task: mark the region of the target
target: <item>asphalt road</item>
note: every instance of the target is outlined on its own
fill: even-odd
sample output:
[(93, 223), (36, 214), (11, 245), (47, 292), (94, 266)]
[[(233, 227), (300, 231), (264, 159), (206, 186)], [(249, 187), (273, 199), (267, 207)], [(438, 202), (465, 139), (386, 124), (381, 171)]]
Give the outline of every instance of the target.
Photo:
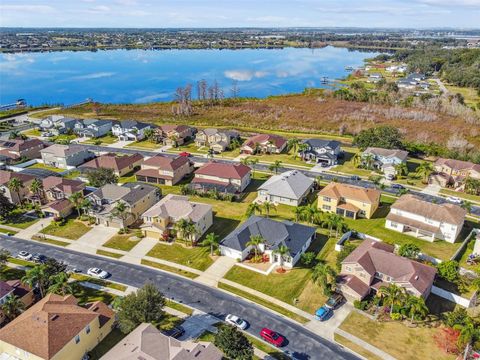
[[(278, 171), (279, 173), (291, 170), (296, 170), (300, 171), (306, 175), (314, 178), (320, 176), (325, 180), (329, 181), (336, 179), (338, 182), (351, 184), (373, 189), (376, 185), (372, 182), (367, 180), (353, 180), (347, 176), (325, 173), (321, 173), (300, 169), (293, 167), (283, 166)], [(177, 156), (176, 154), (162, 153), (151, 151), (138, 150), (121, 148), (112, 148), (101, 146), (83, 144), (81, 145), (86, 146), (93, 151), (112, 151), (129, 154), (139, 153), (145, 156), (154, 156), (160, 154), (172, 157)], [(414, 190), (410, 190), (409, 193), (416, 195), (425, 200), (431, 202), (439, 204), (448, 202), (444, 197), (425, 194)], [(196, 156), (192, 156), (191, 159), (196, 163), (205, 163), (211, 160), (204, 157)], [(253, 166), (255, 170), (264, 171), (268, 171), (268, 165), (259, 163)], [(397, 196), (398, 190), (388, 186), (381, 191)], [(480, 206), (473, 205), (470, 214), (480, 216)], [(218, 158), (213, 158), (216, 162), (230, 163), (234, 162), (233, 160)]]
[(0, 235), (0, 246), (8, 250), (14, 255), (22, 250), (32, 253), (38, 253), (64, 261), (73, 267), (80, 269), (85, 273), (89, 267), (99, 267), (112, 274), (111, 279), (134, 287), (140, 287), (147, 282), (153, 282), (167, 297), (188, 305), (222, 319), (229, 313), (235, 314), (245, 319), (250, 325), (247, 331), (256, 337), (263, 326), (276, 330), (284, 336), (289, 343), (281, 349), (290, 355), (294, 355), (297, 359), (346, 360), (359, 359), (357, 357), (333, 343), (311, 332), (306, 328), (250, 302), (215, 289), (175, 275), (139, 266), (64, 249), (11, 237)]

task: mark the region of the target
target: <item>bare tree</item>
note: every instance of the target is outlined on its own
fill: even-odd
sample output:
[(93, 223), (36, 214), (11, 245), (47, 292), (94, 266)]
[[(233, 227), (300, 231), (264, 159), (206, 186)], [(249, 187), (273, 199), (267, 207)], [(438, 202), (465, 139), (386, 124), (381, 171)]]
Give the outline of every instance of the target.
[(202, 101), (206, 101), (207, 99), (207, 91), (208, 85), (206, 81), (206, 80), (203, 79), (197, 82), (197, 94), (198, 100)]
[(180, 87), (176, 89), (175, 94), (175, 98), (177, 105), (172, 107), (172, 112), (176, 115), (185, 115), (187, 116), (192, 114), (192, 106), (191, 99), (192, 87), (189, 83), (184, 88)]
[(238, 82), (237, 80), (233, 80), (232, 83), (231, 92), (231, 96), (233, 99), (237, 99), (239, 94)]

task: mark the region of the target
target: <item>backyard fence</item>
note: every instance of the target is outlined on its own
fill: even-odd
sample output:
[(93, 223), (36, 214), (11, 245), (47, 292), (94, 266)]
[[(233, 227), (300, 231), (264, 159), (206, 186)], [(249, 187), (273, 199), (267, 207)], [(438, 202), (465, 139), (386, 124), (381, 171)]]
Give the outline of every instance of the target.
[(432, 286), (432, 288), (431, 293), (432, 293), (443, 298), (447, 300), (455, 303), (466, 308), (469, 308), (475, 306), (477, 297), (475, 292), (470, 299), (465, 298), (461, 296), (435, 286)]

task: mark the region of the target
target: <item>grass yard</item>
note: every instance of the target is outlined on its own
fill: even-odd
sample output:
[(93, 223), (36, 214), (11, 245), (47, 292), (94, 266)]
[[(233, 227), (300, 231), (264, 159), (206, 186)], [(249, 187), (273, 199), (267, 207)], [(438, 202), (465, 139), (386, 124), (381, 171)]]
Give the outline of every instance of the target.
[(40, 169), (47, 170), (59, 173), (63, 172), (67, 169), (63, 169), (50, 166), (46, 165), (42, 163), (36, 163), (28, 167), (30, 169)]
[(25, 271), (20, 269), (12, 268), (5, 266), (4, 266), (0, 272), (0, 280), (4, 281), (21, 279), (25, 274)]
[(96, 254), (111, 257), (117, 259), (121, 258), (123, 255), (124, 254), (120, 254), (103, 250), (102, 251), (101, 249), (96, 251)]
[(183, 270), (166, 265), (151, 261), (143, 259), (142, 258), (141, 263), (141, 264), (155, 268), (166, 271), (174, 273), (192, 279), (193, 279), (199, 276), (198, 275), (194, 273)]
[(39, 219), (30, 217), (25, 215), (20, 211), (18, 211), (14, 210), (11, 216), (5, 220), (0, 222), (0, 226), (3, 225), (12, 227), (20, 229), (25, 229), (29, 227), (38, 221)]
[(161, 144), (157, 144), (148, 140), (139, 140), (141, 141), (136, 141), (127, 145), (126, 146), (126, 147), (139, 148), (148, 150), (157, 149), (161, 148), (162, 146)]
[(120, 284), (111, 282), (103, 279), (99, 279), (91, 277), (87, 275), (75, 273), (70, 275), (71, 278), (79, 281), (86, 282), (87, 282), (105, 287), (109, 287), (110, 288), (121, 291), (126, 291), (127, 287), (127, 286)]
[(118, 328), (114, 328), (93, 350), (89, 352), (90, 358), (92, 360), (98, 360), (123, 339), (127, 334), (123, 334)]
[(115, 296), (111, 294), (94, 289), (85, 287), (80, 285), (75, 287), (73, 295), (79, 300), (79, 305), (81, 305), (97, 301), (101, 301), (107, 304), (111, 304), (115, 297)]
[(278, 160), (282, 162), (285, 166), (286, 164), (291, 165), (310, 168), (314, 166), (314, 164), (309, 164), (304, 161), (298, 156), (294, 159), (293, 151), (277, 154), (265, 154), (249, 155), (250, 159), (257, 159), (261, 162), (268, 163), (273, 163)]
[[(128, 251), (129, 251), (141, 241), (132, 234), (127, 234), (125, 235), (115, 235), (111, 238), (105, 243), (104, 242), (103, 246), (119, 250)], [(129, 238), (132, 238), (136, 240), (132, 240)]]
[(60, 141), (61, 142), (65, 142), (63, 141), (69, 142), (76, 139), (77, 137), (78, 136), (74, 134), (70, 135), (64, 134), (60, 134), (60, 135), (53, 137), (49, 139), (50, 141), (55, 143)]
[(36, 264), (32, 262), (16, 258), (10, 257), (9, 259), (8, 257), (8, 262), (21, 266), (28, 267), (32, 267)]
[(201, 154), (207, 154), (208, 152), (208, 147), (206, 146), (199, 147), (194, 143), (196, 142), (192, 141), (188, 143), (177, 147), (175, 148), (173, 147), (167, 151), (169, 152), (176, 153), (185, 152), (183, 151), (188, 152), (194, 154), (194, 153)]
[(210, 249), (207, 247), (195, 246), (197, 247), (187, 247), (179, 244), (167, 245), (161, 244), (159, 243), (152, 248), (147, 255), (153, 257), (173, 262), (203, 271), (207, 269), (213, 262), (210, 256)]
[(96, 144), (99, 140), (101, 145), (107, 145), (115, 143), (119, 140), (118, 139), (116, 136), (110, 135), (106, 135), (101, 137), (93, 139), (90, 139), (83, 142), (85, 144)]
[(386, 352), (400, 360), (414, 360), (418, 359), (429, 360), (454, 360), (455, 356), (442, 353), (440, 349), (436, 345), (433, 337), (439, 330), (435, 328), (428, 328), (424, 327), (410, 328), (399, 322), (380, 322), (374, 321), (354, 311), (353, 310), (340, 326), (341, 329), (361, 339)]
[(341, 345), (349, 349), (365, 358), (369, 360), (382, 360), (381, 358), (360, 346), (352, 342), (346, 338), (340, 335), (335, 333), (334, 336), (334, 340)]
[(6, 229), (0, 227), (0, 233), (7, 234), (11, 234), (15, 235), (17, 232), (18, 231), (14, 231)]
[(47, 237), (35, 235), (33, 237), (32, 235), (32, 240), (35, 240), (39, 242), (46, 243), (59, 246), (65, 247), (69, 245), (70, 243), (53, 239)]
[(31, 129), (21, 132), (27, 136), (41, 137), (41, 133), (39, 129)]
[(61, 225), (51, 224), (41, 230), (41, 233), (48, 235), (56, 236), (65, 238), (71, 240), (76, 240), (88, 232), (92, 228), (79, 221), (77, 221), (74, 217), (70, 217), (66, 219), (65, 224)]
[(166, 302), (166, 306), (168, 307), (184, 313), (188, 315), (192, 315), (193, 313), (193, 309), (182, 304), (177, 302), (172, 301), (167, 299)]
[(439, 193), (448, 196), (453, 196), (467, 200), (471, 201), (475, 201), (480, 203), (480, 196), (473, 195), (462, 192), (458, 192), (453, 190), (441, 188)]

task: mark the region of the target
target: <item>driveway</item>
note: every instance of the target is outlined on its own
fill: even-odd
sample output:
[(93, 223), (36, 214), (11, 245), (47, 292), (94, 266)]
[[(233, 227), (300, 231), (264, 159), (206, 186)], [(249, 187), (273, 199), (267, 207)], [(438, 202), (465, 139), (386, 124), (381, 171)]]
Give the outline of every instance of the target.
[(213, 326), (215, 324), (219, 322), (219, 319), (213, 316), (198, 310), (194, 310), (193, 314), (184, 321), (181, 326), (185, 329), (185, 333), (178, 339), (183, 341), (186, 340), (194, 340), (206, 331), (213, 333), (217, 333), (217, 328)]
[(73, 250), (78, 251), (84, 252), (92, 254), (96, 254), (97, 249), (99, 248), (107, 241), (118, 232), (118, 229), (109, 227), (106, 227), (102, 225), (96, 225), (89, 231), (73, 243), (67, 246), (68, 248)]
[(420, 192), (427, 195), (436, 196), (438, 195), (441, 189), (441, 188), (439, 185), (435, 184), (430, 184)]

